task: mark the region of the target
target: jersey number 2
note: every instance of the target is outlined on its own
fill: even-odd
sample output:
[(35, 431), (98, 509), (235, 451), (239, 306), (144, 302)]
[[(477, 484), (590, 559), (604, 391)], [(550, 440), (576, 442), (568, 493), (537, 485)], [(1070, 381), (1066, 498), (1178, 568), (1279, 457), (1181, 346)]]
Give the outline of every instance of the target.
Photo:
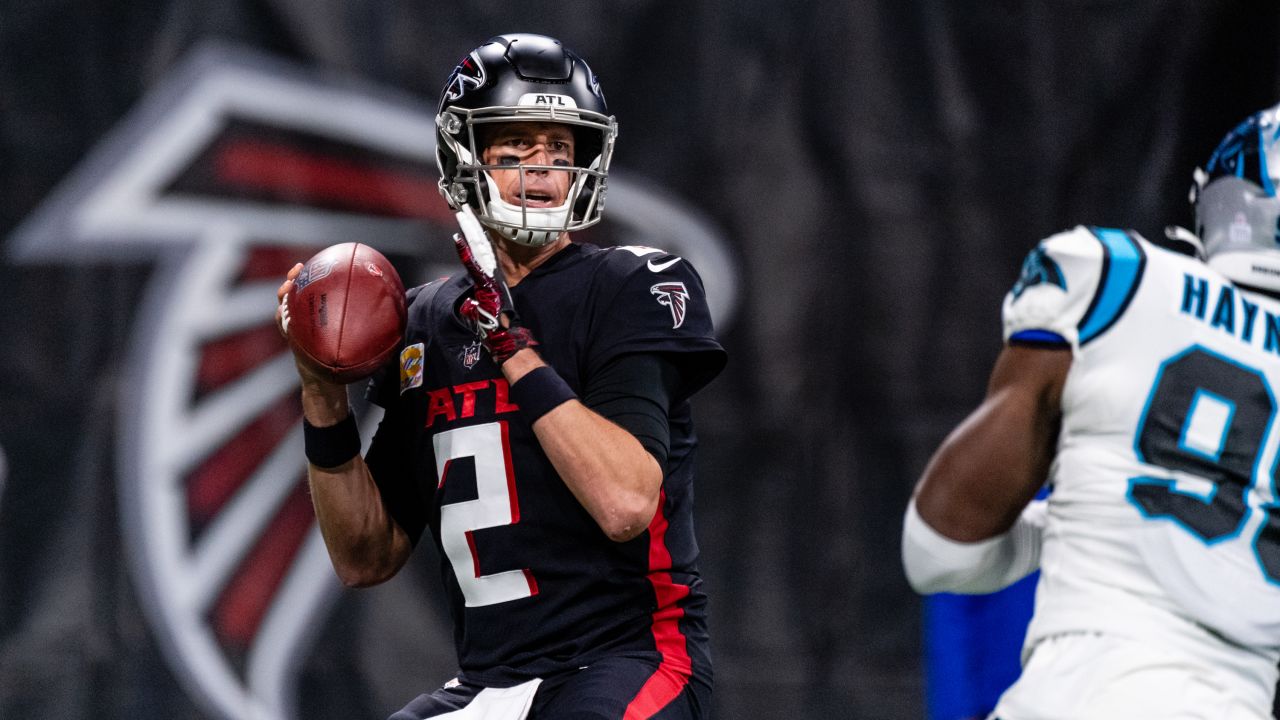
[[(1276, 411), (1276, 399), (1263, 373), (1196, 345), (1166, 360), (1159, 371), (1138, 428), (1135, 451), (1140, 461), (1211, 481), (1212, 487), (1206, 494), (1177, 488), (1169, 478), (1137, 477), (1130, 479), (1129, 498), (1146, 517), (1171, 519), (1207, 545), (1239, 536), (1252, 512), (1249, 501), (1255, 478), (1265, 476), (1257, 466)], [(1263, 506), (1263, 524), (1253, 540), (1253, 550), (1262, 571), (1269, 581), (1280, 585), (1280, 525), (1272, 507)], [(1266, 474), (1275, 490), (1276, 467)]]
[(440, 512), (440, 530), (441, 542), (468, 607), (486, 606), (537, 595), (537, 585), (530, 570), (525, 569), (483, 574), (473, 532), (477, 530), (513, 524), (519, 522), (519, 508), (505, 422), (494, 422), (440, 432), (433, 437), (439, 487), (444, 486), (454, 461), (467, 458), (473, 461), (477, 499), (442, 505)]

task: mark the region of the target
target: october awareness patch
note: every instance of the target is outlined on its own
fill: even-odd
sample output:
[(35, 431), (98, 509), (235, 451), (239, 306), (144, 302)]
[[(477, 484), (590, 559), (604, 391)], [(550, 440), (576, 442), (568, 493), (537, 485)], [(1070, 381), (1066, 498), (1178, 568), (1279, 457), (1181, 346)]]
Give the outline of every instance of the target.
[(400, 394), (414, 388), (420, 387), (423, 383), (424, 375), (424, 365), (423, 360), (425, 345), (420, 342), (409, 345), (402, 350), (400, 356)]

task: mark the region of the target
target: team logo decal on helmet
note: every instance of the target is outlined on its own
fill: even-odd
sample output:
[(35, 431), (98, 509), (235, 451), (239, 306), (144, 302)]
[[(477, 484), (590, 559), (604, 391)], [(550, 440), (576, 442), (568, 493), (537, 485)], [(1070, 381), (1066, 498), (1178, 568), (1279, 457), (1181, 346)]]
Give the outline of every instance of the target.
[(487, 81), (484, 65), (476, 53), (472, 51), (455, 69), (451, 76), (444, 92), (445, 101), (454, 101), (464, 96), (469, 89), (482, 87)]

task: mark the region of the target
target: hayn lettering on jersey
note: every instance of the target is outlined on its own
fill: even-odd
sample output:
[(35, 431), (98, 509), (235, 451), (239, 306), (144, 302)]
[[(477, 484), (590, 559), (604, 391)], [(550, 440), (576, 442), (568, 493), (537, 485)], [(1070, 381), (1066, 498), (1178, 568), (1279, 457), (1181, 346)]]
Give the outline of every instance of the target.
[(1036, 611), (1027, 635), (1027, 648), (1054, 634), (1097, 631), (1191, 653), (1247, 679), (1249, 702), (1269, 709), (1280, 652), (1280, 523), (1277, 513), (1277, 390), (1280, 386), (1280, 300), (1240, 288), (1199, 260), (1165, 250), (1128, 231), (1080, 227), (1044, 240), (1024, 265), (1023, 275), (1004, 301), (1004, 334), (1009, 341), (1069, 345), (1075, 357), (1062, 396), (1063, 421), (1051, 477), (1053, 492), (1043, 550)]

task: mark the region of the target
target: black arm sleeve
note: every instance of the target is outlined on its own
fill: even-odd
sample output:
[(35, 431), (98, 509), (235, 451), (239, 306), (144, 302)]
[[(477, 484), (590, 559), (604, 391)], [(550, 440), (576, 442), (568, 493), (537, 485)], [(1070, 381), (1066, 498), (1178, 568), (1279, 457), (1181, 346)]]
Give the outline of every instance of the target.
[(657, 460), (660, 466), (664, 466), (670, 450), (670, 434), (668, 417), (671, 404), (681, 385), (681, 374), (678, 365), (663, 353), (627, 353), (608, 361), (587, 381), (583, 396), (583, 404), (632, 433)]

